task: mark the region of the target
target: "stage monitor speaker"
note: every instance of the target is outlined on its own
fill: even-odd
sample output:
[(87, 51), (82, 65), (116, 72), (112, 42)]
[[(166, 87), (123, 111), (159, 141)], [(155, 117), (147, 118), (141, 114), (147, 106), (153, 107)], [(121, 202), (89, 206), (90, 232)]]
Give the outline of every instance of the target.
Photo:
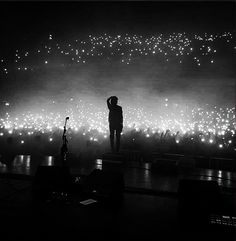
[(195, 220), (196, 222), (201, 223), (207, 222), (208, 218), (211, 213), (215, 213), (219, 212), (221, 200), (220, 189), (216, 181), (194, 180), (184, 180), (179, 180), (178, 196), (179, 194), (179, 205), (178, 209), (180, 216), (187, 220), (191, 223)]
[(90, 193), (98, 197), (113, 198), (122, 196), (124, 189), (124, 179), (123, 174), (119, 172), (107, 171), (96, 169), (91, 172), (91, 173), (87, 178), (84, 184), (85, 191)]
[(33, 193), (33, 198), (36, 199), (43, 200), (47, 199), (51, 199), (53, 195), (67, 196), (71, 186), (73, 182), (73, 180), (70, 174), (69, 168), (64, 166), (39, 166), (36, 173), (33, 181), (33, 185), (32, 189)]

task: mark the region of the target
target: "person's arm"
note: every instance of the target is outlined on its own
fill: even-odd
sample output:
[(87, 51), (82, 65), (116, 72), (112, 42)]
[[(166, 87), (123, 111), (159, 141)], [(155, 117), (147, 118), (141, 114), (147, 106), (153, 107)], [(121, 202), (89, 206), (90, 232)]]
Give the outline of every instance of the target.
[(107, 105), (109, 110), (111, 107), (111, 103), (110, 102), (111, 98), (110, 96), (107, 100)]

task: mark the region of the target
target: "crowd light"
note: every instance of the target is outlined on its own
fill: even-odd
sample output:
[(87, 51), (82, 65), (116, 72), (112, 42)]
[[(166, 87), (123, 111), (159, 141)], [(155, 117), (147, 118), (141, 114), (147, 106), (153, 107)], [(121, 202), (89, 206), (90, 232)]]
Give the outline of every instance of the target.
[[(217, 144), (216, 138), (231, 144), (233, 143), (232, 139), (235, 134), (235, 128), (236, 124), (234, 115), (235, 107), (225, 108), (214, 106), (211, 111), (209, 105), (207, 105), (195, 108), (191, 108), (185, 105), (183, 106), (179, 103), (168, 101), (168, 107), (165, 107), (167, 97), (160, 103), (159, 108), (165, 108), (165, 113), (146, 110), (143, 108), (124, 104), (123, 108), (124, 118), (124, 127), (122, 135), (132, 130), (138, 133), (143, 132), (147, 138), (155, 135), (162, 136), (168, 132), (169, 137), (174, 137), (178, 136), (176, 143), (188, 135), (190, 140), (195, 141), (198, 139), (203, 143)], [(46, 106), (39, 111), (29, 110), (18, 114), (11, 113), (11, 109), (0, 118), (0, 122), (1, 136), (5, 135), (20, 136), (31, 136), (37, 133), (51, 135), (58, 130), (63, 131), (65, 109), (55, 99), (50, 101), (53, 110)], [(99, 139), (106, 139), (109, 135), (109, 127), (107, 118), (108, 112), (106, 105), (101, 106), (95, 103), (91, 103), (81, 99), (69, 98), (67, 103), (69, 108), (66, 110), (67, 116), (71, 116), (70, 120), (67, 122), (70, 133), (80, 133), (84, 136), (95, 142)], [(53, 137), (49, 137), (49, 142), (53, 141)], [(219, 118), (225, 116), (223, 119)]]
[[(61, 68), (62, 65), (66, 66), (71, 65), (71, 62), (75, 64), (84, 64), (89, 63), (92, 59), (97, 57), (111, 61), (119, 59), (119, 62), (128, 65), (140, 59), (140, 61), (144, 55), (153, 58), (157, 56), (161, 58), (167, 63), (171, 59), (180, 64), (192, 61), (198, 66), (203, 66), (205, 62), (211, 64), (215, 64), (215, 55), (219, 46), (218, 42), (221, 41), (221, 48), (232, 48), (233, 51), (235, 48), (229, 39), (235, 40), (235, 35), (230, 32), (222, 34), (214, 34), (206, 33), (201, 36), (197, 34), (194, 35), (180, 32), (178, 33), (164, 34), (160, 33), (150, 38), (131, 34), (117, 35), (110, 35), (106, 34), (100, 35), (92, 35), (86, 36), (82, 39), (73, 41), (68, 39), (63, 42), (58, 39), (52, 37), (52, 34), (46, 39), (44, 44), (34, 47), (37, 49), (16, 49), (15, 52), (13, 61), (16, 63), (15, 70), (22, 71), (34, 71), (36, 67), (38, 69), (41, 65), (35, 65), (34, 60), (39, 61), (41, 59), (44, 64), (49, 65), (49, 62), (55, 66), (54, 58), (60, 56), (56, 62)], [(6, 62), (2, 57), (0, 64), (0, 66), (5, 74), (9, 73), (10, 70), (6, 64)], [(60, 58), (61, 63), (57, 62)], [(207, 61), (203, 61), (205, 57)]]
[[(216, 52), (225, 48), (234, 49), (235, 35), (229, 32), (213, 34), (189, 34), (178, 32), (180, 33), (163, 34), (161, 33), (151, 37), (147, 37), (130, 34), (120, 34), (116, 35), (102, 34), (85, 36), (75, 40), (67, 39), (63, 41), (59, 41), (55, 38), (53, 33), (50, 33), (43, 42), (32, 49), (27, 49), (19, 48), (15, 50), (13, 58), (15, 64), (11, 67), (6, 64), (10, 60), (4, 59), (1, 55), (0, 69), (5, 73), (9, 73), (15, 71), (22, 71), (27, 72), (42, 68), (50, 68), (50, 66), (68, 67), (68, 66), (89, 64), (94, 59), (98, 60), (117, 61), (126, 68), (133, 63), (144, 58), (160, 59), (166, 64), (175, 63), (192, 63), (200, 69), (204, 66), (209, 64), (214, 67), (217, 63), (217, 56)], [(124, 105), (123, 109), (124, 113), (124, 129), (122, 135), (133, 129), (138, 132), (143, 130), (147, 139), (153, 135), (160, 135), (168, 130), (171, 137), (179, 132), (177, 143), (187, 135), (190, 139), (213, 144), (222, 145), (217, 142), (217, 138), (221, 140), (225, 139), (225, 143), (232, 144), (235, 133), (235, 107), (221, 108), (215, 106), (211, 108), (205, 106), (195, 108), (193, 107), (187, 109), (178, 103), (173, 103), (170, 97), (166, 95), (158, 105), (164, 108), (164, 115), (154, 111), (149, 111), (136, 106)], [(32, 109), (14, 114), (10, 111), (2, 114), (0, 121), (0, 136), (7, 135), (11, 135), (24, 137), (33, 135), (37, 133), (43, 134), (48, 133), (52, 134), (56, 131), (63, 130), (64, 112), (58, 109), (59, 104), (52, 100), (53, 110), (49, 110), (47, 106), (36, 112)], [(71, 132), (81, 133), (92, 141), (99, 141), (103, 138), (106, 139), (109, 135), (106, 106), (100, 106), (70, 97), (69, 102), (70, 105), (78, 105), (66, 109), (66, 115), (75, 117), (70, 119), (68, 126)], [(16, 104), (8, 102), (1, 102), (6, 111)], [(92, 136), (95, 131), (100, 135), (98, 139), (97, 135)], [(50, 143), (54, 138), (49, 138)], [(227, 145), (223, 144), (222, 148)]]

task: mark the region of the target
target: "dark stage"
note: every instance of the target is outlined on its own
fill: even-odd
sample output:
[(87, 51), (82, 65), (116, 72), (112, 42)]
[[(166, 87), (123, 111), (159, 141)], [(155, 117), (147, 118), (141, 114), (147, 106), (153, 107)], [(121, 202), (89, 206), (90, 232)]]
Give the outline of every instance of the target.
[[(73, 189), (67, 192), (68, 196), (62, 196), (58, 194), (45, 198), (41, 196), (40, 200), (33, 198), (35, 175), (38, 165), (51, 169), (55, 165), (60, 165), (60, 161), (51, 156), (28, 156), (18, 155), (12, 161), (1, 163), (1, 223), (3, 240), (107, 240), (200, 240), (235, 240), (235, 198), (236, 178), (235, 173), (230, 172), (192, 167), (181, 162), (178, 155), (171, 155), (171, 159), (156, 157), (155, 164), (151, 162), (144, 163), (139, 161), (127, 160), (125, 154), (116, 155), (108, 153), (99, 159), (88, 162), (79, 161), (69, 169), (72, 179)], [(125, 186), (121, 197), (103, 196), (90, 191), (82, 190), (80, 185), (94, 169), (100, 169), (113, 173), (123, 173)], [(215, 182), (219, 185), (218, 196), (214, 196), (214, 185), (207, 188), (207, 183)], [(184, 190), (184, 195), (180, 189), (180, 180), (188, 180), (187, 186)], [(90, 199), (98, 201), (84, 206), (79, 202)], [(216, 199), (210, 199), (206, 192), (210, 193)], [(51, 180), (43, 174), (42, 179)], [(107, 177), (106, 182), (110, 182), (112, 177)], [(189, 181), (194, 179), (197, 183)], [(201, 187), (201, 181), (205, 181)], [(192, 194), (191, 188), (195, 189)], [(57, 175), (56, 178), (63, 178)], [(192, 195), (196, 200), (191, 199)], [(162, 160), (166, 160), (165, 165)]]

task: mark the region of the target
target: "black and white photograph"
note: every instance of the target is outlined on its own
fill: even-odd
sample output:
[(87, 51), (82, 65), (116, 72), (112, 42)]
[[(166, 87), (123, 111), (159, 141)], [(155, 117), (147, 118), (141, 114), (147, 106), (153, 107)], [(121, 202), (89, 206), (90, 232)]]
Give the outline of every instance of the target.
[(236, 92), (236, 1), (230, 1), (76, 1), (0, 1), (0, 228), (0, 240), (7, 241), (157, 241), (236, 241), (236, 121), (235, 114)]

